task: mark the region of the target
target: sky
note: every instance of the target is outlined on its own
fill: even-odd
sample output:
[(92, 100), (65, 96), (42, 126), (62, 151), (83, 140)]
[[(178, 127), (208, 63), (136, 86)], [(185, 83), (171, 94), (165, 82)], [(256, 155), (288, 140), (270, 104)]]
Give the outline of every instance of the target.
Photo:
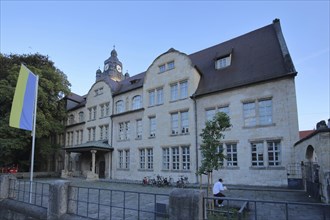
[(322, 120), (326, 121), (330, 118), (329, 89), (330, 85), (329, 72), (329, 0), (323, 1), (104, 1), (56, 1), (0, 0), (0, 53), (5, 54), (29, 54), (38, 53), (48, 56), (54, 62), (56, 67), (66, 74), (71, 84), (71, 92), (85, 96), (95, 81), (95, 73), (98, 68), (103, 69), (104, 61), (110, 57), (111, 50), (115, 47), (119, 59), (123, 64), (123, 73), (127, 72), (132, 76), (145, 71), (159, 55), (171, 48), (190, 54), (223, 42), (268, 25), (276, 18), (280, 19), (282, 30), (291, 56), (298, 74), (295, 80), (299, 125), (299, 130), (308, 130), (315, 129), (316, 123)]

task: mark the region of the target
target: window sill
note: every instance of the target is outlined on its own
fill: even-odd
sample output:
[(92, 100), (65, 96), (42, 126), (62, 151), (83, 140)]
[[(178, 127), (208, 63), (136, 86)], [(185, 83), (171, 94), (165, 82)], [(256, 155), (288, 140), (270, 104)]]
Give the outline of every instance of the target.
[(118, 171), (129, 171), (131, 169), (127, 168), (117, 168)]
[(243, 126), (242, 129), (249, 129), (260, 128), (269, 127), (276, 126), (276, 124), (274, 123), (270, 123), (272, 124), (262, 125), (248, 126)]
[(186, 133), (175, 134), (171, 134), (168, 136), (172, 137), (181, 136), (190, 135), (190, 133), (188, 132)]
[(237, 166), (224, 166), (221, 168), (229, 170), (238, 170), (241, 168)]
[(184, 97), (186, 98), (177, 98), (179, 99), (169, 101), (169, 103), (173, 103), (184, 100), (188, 99), (188, 97)]
[(261, 167), (249, 167), (250, 170), (285, 170), (285, 167), (281, 166), (273, 166), (263, 167), (259, 166)]

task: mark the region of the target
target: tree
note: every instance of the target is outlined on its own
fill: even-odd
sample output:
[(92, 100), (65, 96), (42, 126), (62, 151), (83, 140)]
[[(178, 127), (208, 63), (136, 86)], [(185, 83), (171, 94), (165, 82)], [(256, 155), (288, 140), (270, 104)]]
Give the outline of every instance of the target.
[(213, 119), (206, 122), (206, 126), (205, 127), (200, 135), (202, 138), (203, 142), (200, 149), (201, 149), (202, 158), (201, 165), (198, 170), (198, 173), (201, 177), (203, 174), (208, 176), (208, 192), (211, 192), (212, 174), (213, 170), (217, 170), (222, 167), (220, 161), (223, 161), (224, 157), (222, 147), (220, 149), (221, 141), (224, 137), (223, 132), (227, 129), (231, 127), (230, 120), (229, 116), (226, 113), (220, 112), (215, 115)]
[(54, 152), (59, 146), (52, 143), (51, 136), (61, 133), (64, 129), (63, 121), (66, 117), (65, 105), (61, 100), (64, 95), (69, 94), (71, 85), (67, 79), (67, 76), (60, 70), (55, 67), (53, 62), (46, 56), (36, 53), (37, 54), (20, 55), (12, 54), (8, 55), (0, 54), (0, 109), (0, 166), (5, 164), (14, 163), (19, 163), (20, 167), (27, 171), (29, 165), (31, 146), (31, 132), (15, 128), (9, 127), (9, 117), (13, 98), (15, 90), (21, 63), (24, 63), (31, 71), (39, 76), (38, 98), (37, 105), (36, 132), (35, 158), (36, 162), (36, 168), (40, 168)]

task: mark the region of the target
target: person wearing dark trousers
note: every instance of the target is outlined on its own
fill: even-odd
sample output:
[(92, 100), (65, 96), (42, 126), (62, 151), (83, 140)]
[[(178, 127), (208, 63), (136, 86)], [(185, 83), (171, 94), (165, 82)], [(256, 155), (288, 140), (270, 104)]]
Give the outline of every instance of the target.
[[(223, 180), (221, 178), (214, 184), (213, 189), (213, 196), (216, 197), (224, 197), (226, 196), (222, 193), (225, 189), (226, 191), (226, 187), (223, 184)], [(223, 200), (221, 199), (215, 199), (214, 202), (215, 206), (218, 207), (222, 207), (223, 205)]]

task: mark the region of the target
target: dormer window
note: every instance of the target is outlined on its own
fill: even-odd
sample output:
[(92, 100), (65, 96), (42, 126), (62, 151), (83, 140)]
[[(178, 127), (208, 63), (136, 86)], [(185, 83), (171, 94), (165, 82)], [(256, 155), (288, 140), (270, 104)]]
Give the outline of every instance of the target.
[(174, 69), (175, 65), (174, 67), (174, 61), (170, 61), (165, 64), (159, 65), (159, 73), (162, 73), (169, 70)]
[(165, 64), (159, 66), (159, 71), (160, 73), (165, 72), (166, 68)]
[(167, 68), (168, 70), (173, 69), (174, 69), (174, 61), (169, 62), (167, 64)]
[(218, 69), (216, 70), (222, 69), (231, 65), (231, 54), (224, 56), (217, 59), (216, 58), (215, 65), (215, 69)]

